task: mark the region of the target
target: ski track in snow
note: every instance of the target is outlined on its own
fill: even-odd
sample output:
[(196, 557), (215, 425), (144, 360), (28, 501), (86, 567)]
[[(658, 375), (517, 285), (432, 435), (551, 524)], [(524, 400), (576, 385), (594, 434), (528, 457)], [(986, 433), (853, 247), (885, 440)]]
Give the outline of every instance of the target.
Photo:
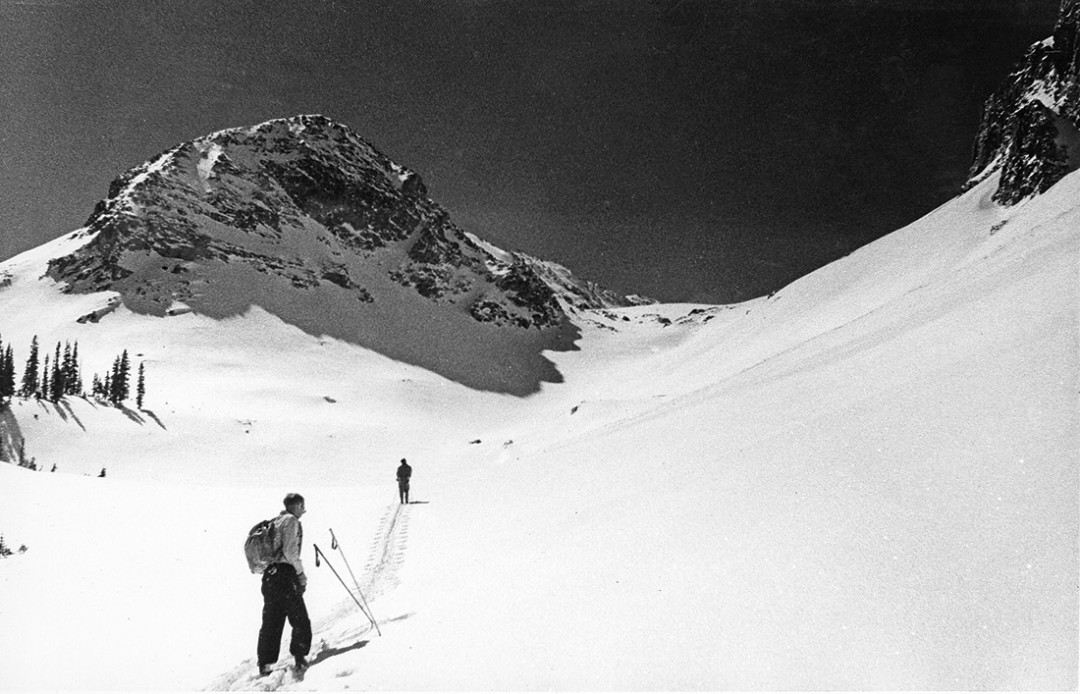
[(369, 580), (364, 586), (364, 593), (371, 601), (400, 584), (397, 574), (404, 561), (404, 554), (407, 542), (409, 516), (406, 505), (398, 504), (387, 510), (382, 519), (379, 530), (372, 543), (369, 558), (364, 571)]
[[(357, 577), (361, 593), (369, 604), (399, 585), (398, 571), (404, 564), (409, 515), (407, 505), (394, 503), (385, 512), (371, 544), (370, 554), (361, 577)], [(330, 615), (320, 620), (318, 627), (313, 625), (312, 653), (309, 657), (310, 667), (314, 667), (328, 658), (366, 646), (374, 627), (359, 612), (356, 602), (346, 597)], [(246, 660), (208, 685), (204, 691), (275, 691), (303, 680), (303, 676), (297, 676), (291, 665), (291, 656), (287, 653), (289, 633), (285, 632), (282, 639), (282, 647), (285, 657), (278, 662), (273, 672), (265, 677), (257, 677), (257, 665), (254, 658)], [(340, 577), (347, 582), (353, 579), (344, 561), (339, 561), (345, 552), (341, 551), (329, 555)], [(381, 625), (398, 620), (382, 620)], [(356, 621), (362, 618), (363, 623), (357, 626)]]

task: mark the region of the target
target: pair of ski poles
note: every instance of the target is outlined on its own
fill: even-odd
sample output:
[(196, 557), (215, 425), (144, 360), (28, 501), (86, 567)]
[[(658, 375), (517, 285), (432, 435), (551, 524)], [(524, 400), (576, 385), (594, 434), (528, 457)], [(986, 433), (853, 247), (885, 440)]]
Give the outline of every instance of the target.
[(380, 637), (381, 631), (360, 589), (359, 584), (343, 551), (335, 536), (334, 532), (331, 528), (332, 548), (338, 550), (353, 581), (356, 591), (356, 596), (334, 568), (326, 556), (318, 546), (314, 545), (316, 556), (316, 567), (320, 566), (320, 556), (356, 603), (363, 614), (367, 617)]

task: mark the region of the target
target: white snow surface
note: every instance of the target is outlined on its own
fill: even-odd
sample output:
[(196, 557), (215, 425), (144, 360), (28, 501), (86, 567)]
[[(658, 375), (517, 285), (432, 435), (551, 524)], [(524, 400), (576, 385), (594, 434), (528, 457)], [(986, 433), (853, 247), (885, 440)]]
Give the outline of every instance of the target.
[[(149, 690), (236, 689), (365, 690), (1076, 689), (1078, 640), (1078, 291), (1080, 175), (1072, 174), (1043, 195), (1008, 209), (990, 202), (996, 175), (918, 221), (765, 298), (733, 306), (663, 305), (581, 314), (580, 352), (550, 353), (566, 380), (526, 399), (477, 392), (346, 343), (310, 337), (260, 309), (220, 322), (192, 313), (157, 319), (118, 308), (94, 324), (75, 324), (76, 317), (108, 305), (111, 295), (65, 295), (43, 275), (45, 262), (79, 241), (78, 232), (0, 265), (0, 334), (23, 364), (33, 334), (48, 352), (58, 340), (78, 340), (86, 374), (104, 370), (124, 347), (147, 366), (146, 408), (121, 410), (77, 398), (58, 405), (17, 399), (1, 423), (23, 439), (42, 472), (0, 464), (0, 532), (9, 546), (28, 549), (0, 561), (0, 690)], [(306, 677), (252, 678), (261, 606), (258, 577), (248, 574), (240, 546), (249, 526), (276, 513), (289, 490), (306, 495), (304, 560), (311, 579), (306, 597), (320, 651)], [(314, 542), (350, 583), (340, 554), (330, 548), (329, 527), (334, 529), (382, 631), (377, 636), (328, 567), (315, 567)], [(402, 456), (414, 466), (412, 505), (398, 505), (393, 471)]]
[(1058, 112), (1062, 110), (1062, 106), (1061, 99), (1057, 98), (1044, 80), (1037, 80), (1030, 86), (1021, 103), (1024, 105), (1031, 102), (1038, 102), (1047, 108), (1053, 111)]
[(161, 171), (170, 160), (176, 149), (172, 149), (163, 153), (153, 160), (144, 163), (141, 167), (142, 170), (132, 178), (118, 194), (117, 197), (126, 199), (128, 205), (134, 207), (135, 205), (132, 199), (131, 192), (135, 190), (152, 174)]
[(222, 147), (218, 143), (205, 139), (195, 143), (201, 155), (197, 164), (197, 169), (199, 177), (205, 191), (210, 190), (210, 179), (213, 175), (213, 168), (223, 153)]

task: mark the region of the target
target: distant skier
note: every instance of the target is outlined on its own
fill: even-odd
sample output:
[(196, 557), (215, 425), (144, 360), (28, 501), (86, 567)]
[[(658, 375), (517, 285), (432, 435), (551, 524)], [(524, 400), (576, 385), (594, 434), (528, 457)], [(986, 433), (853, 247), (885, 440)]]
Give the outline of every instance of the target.
[(397, 478), (399, 491), (400, 503), (405, 504), (409, 504), (409, 498), (410, 480), (412, 472), (411, 467), (403, 457), (397, 470)]
[(264, 604), (257, 651), (260, 676), (269, 674), (278, 660), (284, 624), (287, 619), (291, 627), (290, 653), (294, 656), (296, 670), (302, 673), (308, 666), (306, 658), (310, 651), (312, 636), (311, 626), (303, 596), (307, 581), (301, 558), (303, 530), (299, 519), (306, 511), (304, 498), (300, 494), (290, 493), (284, 499), (285, 509), (272, 521), (276, 533), (275, 548), (269, 565), (263, 573), (261, 588)]

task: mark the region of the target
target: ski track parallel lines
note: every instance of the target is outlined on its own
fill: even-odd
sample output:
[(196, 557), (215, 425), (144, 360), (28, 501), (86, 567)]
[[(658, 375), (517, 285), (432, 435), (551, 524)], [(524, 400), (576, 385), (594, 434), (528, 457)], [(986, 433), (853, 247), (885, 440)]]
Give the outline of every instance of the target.
[(406, 505), (400, 504), (389, 507), (384, 515), (371, 547), (371, 553), (364, 570), (368, 577), (365, 586), (365, 594), (372, 600), (400, 584), (397, 573), (404, 562), (404, 551), (407, 539), (409, 514)]

